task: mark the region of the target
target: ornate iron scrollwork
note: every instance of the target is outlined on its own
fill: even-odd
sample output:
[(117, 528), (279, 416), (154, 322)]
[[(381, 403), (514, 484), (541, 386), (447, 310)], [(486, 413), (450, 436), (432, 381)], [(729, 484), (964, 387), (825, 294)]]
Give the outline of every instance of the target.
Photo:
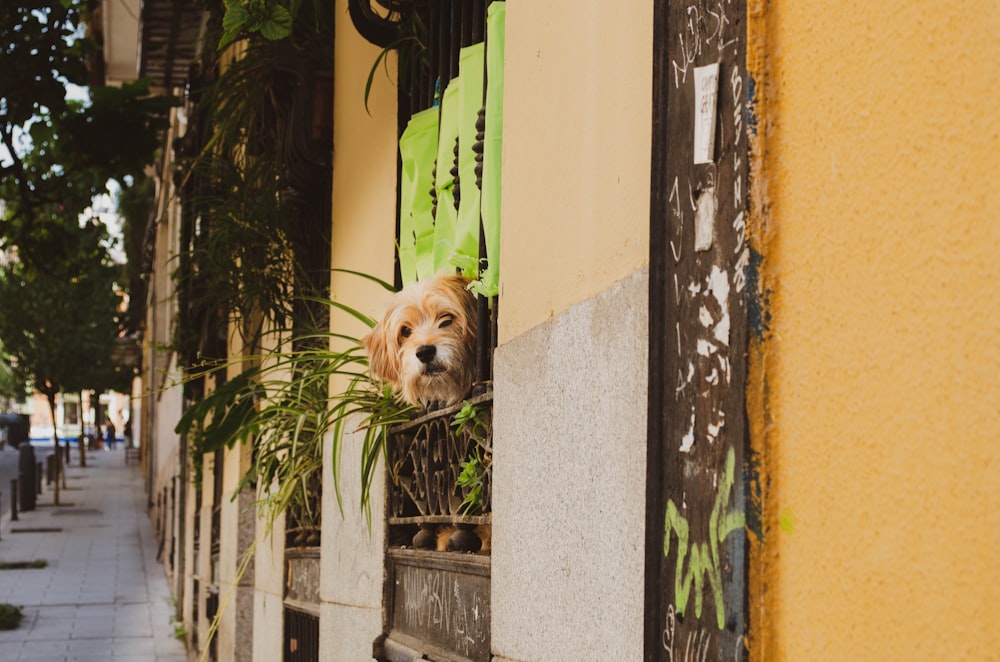
[[(489, 523), (492, 444), (491, 413), (491, 393), (472, 399), (471, 403), (479, 408), (479, 416), (484, 425), (467, 427), (459, 435), (452, 423), (460, 405), (426, 414), (390, 431), (388, 453), (391, 475), (388, 504), (389, 526), (397, 529), (394, 540), (403, 547), (411, 544), (419, 549), (440, 548), (434, 529), (441, 525), (456, 527), (446, 532), (454, 539), (449, 548), (476, 552), (483, 544), (482, 535), (477, 535), (478, 542), (469, 539), (468, 533)], [(458, 485), (463, 464), (471, 460), (478, 463), (478, 497), (473, 508), (466, 504), (466, 499), (474, 487)]]

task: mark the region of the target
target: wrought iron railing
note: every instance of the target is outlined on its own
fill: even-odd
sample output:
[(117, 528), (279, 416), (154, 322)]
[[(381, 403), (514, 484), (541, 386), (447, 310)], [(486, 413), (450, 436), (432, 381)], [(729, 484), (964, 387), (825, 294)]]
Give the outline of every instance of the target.
[[(390, 433), (388, 449), (391, 482), (388, 491), (388, 516), (390, 546), (426, 550), (488, 553), (491, 504), (492, 452), (492, 393), (485, 393), (466, 402), (478, 409), (478, 425), (467, 425), (459, 434), (453, 419), (462, 405), (426, 414), (393, 429)], [(461, 485), (459, 479), (467, 466), (475, 484)]]
[[(476, 424), (457, 429), (454, 418), (464, 404), (422, 415), (391, 430), (387, 448), (391, 479), (387, 492), (387, 521), (389, 533), (386, 592), (386, 630), (374, 643), (373, 657), (380, 660), (428, 659), (454, 661), (489, 661), (491, 642), (490, 583), (491, 568), (492, 391), (467, 400), (477, 411)], [(473, 481), (460, 481), (462, 475), (473, 475)]]

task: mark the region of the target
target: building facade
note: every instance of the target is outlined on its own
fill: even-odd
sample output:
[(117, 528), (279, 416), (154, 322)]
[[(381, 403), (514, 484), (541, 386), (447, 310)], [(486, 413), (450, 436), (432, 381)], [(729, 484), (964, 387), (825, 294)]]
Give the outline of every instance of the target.
[[(143, 2), (138, 72), (182, 96), (156, 172), (159, 205), (150, 225), (150, 280), (139, 435), (153, 516), (190, 647), (218, 660), (492, 659), (498, 662), (623, 659), (989, 659), (1000, 640), (984, 615), (999, 605), (997, 444), (1000, 356), (1000, 227), (988, 219), (999, 190), (983, 179), (997, 164), (996, 76), (998, 11), (990, 2), (815, 7), (792, 2), (466, 3), (430, 3), (424, 33), (362, 2), (336, 0), (332, 8), (332, 71), (312, 119), (331, 141), (322, 245), (332, 300), (377, 317), (388, 293), (353, 270), (398, 284), (407, 215), (405, 131), (414, 115), (445, 100), (466, 48), (485, 42), (483, 205), (499, 208), (498, 246), (483, 249), (500, 273), (489, 309), (490, 510), (455, 522), (489, 528), (488, 552), (453, 556), (398, 543), (398, 528), (444, 524), (441, 513), (409, 519), (394, 508), (398, 485), (381, 464), (363, 487), (364, 426), (352, 426), (336, 456), (325, 440), (317, 535), (302, 543), (282, 517), (270, 523), (253, 507), (263, 488), (241, 482), (256, 456), (244, 443), (200, 456), (176, 424), (197, 398), (170, 345), (187, 309), (171, 274), (188, 245), (179, 170), (193, 114), (191, 75), (210, 19), (193, 5)], [(423, 64), (388, 47), (415, 34), (427, 48), (448, 42), (428, 93), (409, 85)], [(234, 380), (256, 352), (228, 325), (221, 339)], [(330, 310), (328, 329), (356, 337), (367, 327), (340, 307)], [(105, 3), (106, 34), (122, 34), (118, 4)], [(502, 77), (500, 105), (490, 107), (490, 89)], [(502, 34), (488, 18), (503, 11)], [(498, 188), (486, 182), (499, 162)], [(502, 40), (499, 65), (489, 55)]]

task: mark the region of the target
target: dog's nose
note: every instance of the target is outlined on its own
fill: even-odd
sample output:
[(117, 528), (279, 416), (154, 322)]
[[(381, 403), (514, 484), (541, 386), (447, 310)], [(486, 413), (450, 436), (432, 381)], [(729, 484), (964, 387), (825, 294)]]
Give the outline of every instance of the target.
[(421, 345), (416, 351), (416, 356), (422, 363), (426, 364), (432, 361), (436, 355), (436, 347), (433, 345)]

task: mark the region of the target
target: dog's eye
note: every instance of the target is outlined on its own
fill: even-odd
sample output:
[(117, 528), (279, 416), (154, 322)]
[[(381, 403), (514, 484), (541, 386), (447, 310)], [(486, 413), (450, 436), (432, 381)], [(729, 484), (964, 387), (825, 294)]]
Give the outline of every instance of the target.
[(439, 324), (439, 328), (445, 328), (449, 326), (453, 323), (454, 319), (452, 316), (448, 315), (443, 317)]
[(403, 338), (407, 338), (411, 336), (412, 330), (407, 326), (403, 326), (400, 330), (400, 336)]

